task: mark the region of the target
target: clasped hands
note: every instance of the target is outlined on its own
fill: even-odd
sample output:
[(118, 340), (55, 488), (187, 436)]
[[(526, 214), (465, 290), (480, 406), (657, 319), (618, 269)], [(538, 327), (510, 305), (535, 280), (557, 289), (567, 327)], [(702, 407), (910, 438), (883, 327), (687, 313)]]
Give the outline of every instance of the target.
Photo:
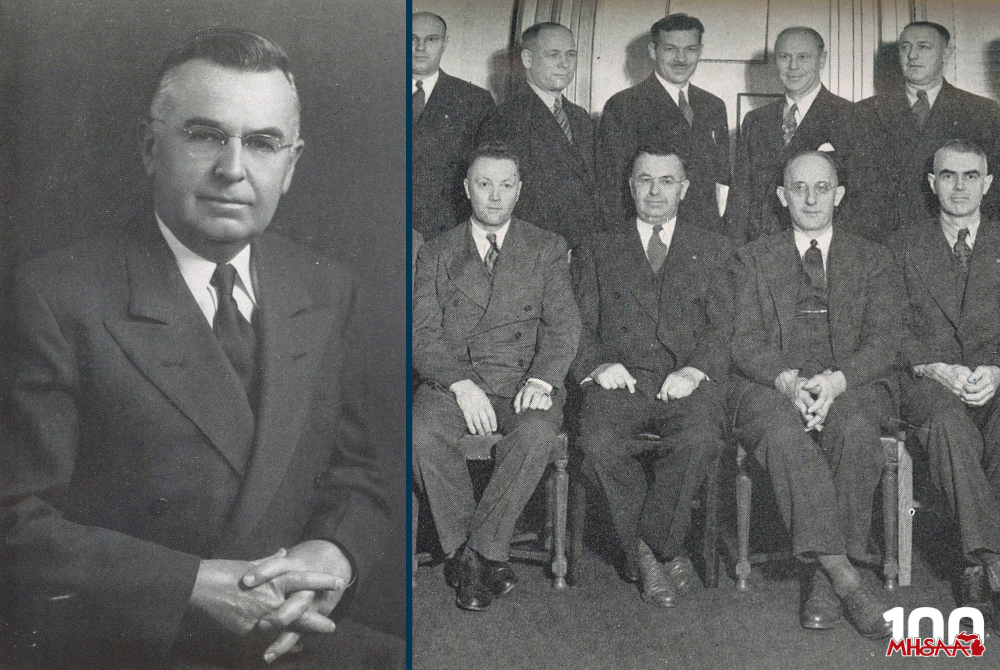
[(283, 654), (296, 649), (302, 632), (332, 633), (336, 626), (329, 616), (340, 600), (352, 576), (350, 563), (337, 546), (324, 540), (310, 540), (256, 561), (220, 560), (202, 560), (190, 600), (190, 605), (228, 631), (244, 638), (256, 630), (264, 633), (281, 631), (276, 640), (265, 650), (264, 660), (270, 663)]
[(928, 377), (942, 384), (960, 398), (965, 404), (975, 407), (983, 406), (993, 398), (1000, 383), (1000, 367), (984, 365), (979, 366), (974, 370), (970, 370), (967, 366), (938, 362), (915, 366), (914, 371), (921, 375)]
[[(664, 379), (656, 398), (664, 402), (681, 399), (690, 396), (707, 376), (701, 371), (689, 365), (681, 369), (671, 373)], [(636, 380), (621, 363), (613, 363), (597, 369), (592, 376), (593, 380), (605, 390), (626, 389), (631, 393), (635, 392)]]
[[(497, 431), (498, 427), (496, 413), (486, 393), (469, 378), (452, 384), (449, 389), (455, 394), (456, 401), (463, 414), (470, 434), (485, 436)], [(513, 410), (517, 413), (530, 409), (545, 411), (552, 407), (551, 389), (534, 379), (529, 379), (518, 392), (513, 401)]]
[(827, 370), (810, 378), (799, 377), (799, 370), (789, 369), (779, 374), (775, 381), (775, 388), (788, 398), (799, 412), (805, 424), (806, 431), (822, 431), (825, 420), (834, 401), (848, 387), (843, 372)]

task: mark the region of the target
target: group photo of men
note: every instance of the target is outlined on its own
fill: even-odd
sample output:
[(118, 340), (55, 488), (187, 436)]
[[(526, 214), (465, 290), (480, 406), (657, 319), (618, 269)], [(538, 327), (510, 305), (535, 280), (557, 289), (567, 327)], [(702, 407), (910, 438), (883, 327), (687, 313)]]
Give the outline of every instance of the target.
[[(867, 97), (843, 98), (829, 88), (830, 27), (790, 23), (772, 31), (764, 57), (782, 91), (739, 115), (734, 133), (726, 101), (694, 83), (710, 32), (694, 13), (666, 13), (629, 44), (629, 55), (652, 70), (589, 110), (578, 104), (596, 90), (602, 40), (580, 20), (534, 20), (515, 11), (521, 30), (511, 33), (507, 86), (495, 84), (496, 55), (482, 54), (491, 67), (490, 91), (441, 69), (442, 58), (457, 39), (467, 59), (484, 36), (459, 34), (475, 23), (466, 12), (424, 11), (417, 2), (412, 15), (412, 459), (414, 527), (425, 560), (414, 561), (414, 667), (460, 667), (455, 658), (482, 662), (482, 667), (518, 667), (513, 638), (545, 639), (559, 651), (538, 667), (606, 667), (594, 642), (566, 641), (589, 617), (614, 618), (628, 642), (615, 643), (612, 654), (679, 653), (639, 632), (691, 630), (693, 616), (734, 656), (755, 643), (725, 641), (727, 618), (757, 619), (785, 644), (824, 643), (815, 630), (839, 630), (840, 641), (882, 655), (893, 625), (882, 613), (921, 602), (881, 588), (881, 567), (870, 560), (881, 534), (883, 439), (905, 432), (906, 446), (940, 505), (938, 516), (954, 538), (930, 558), (939, 608), (975, 607), (993, 635), (1000, 631), (1000, 248), (994, 173), (1000, 159), (1000, 109), (995, 101), (949, 84), (956, 38), (945, 25), (910, 14), (894, 36), (889, 81)], [(701, 518), (709, 478), (739, 448), (763, 475), (753, 486), (767, 491), (796, 566), (794, 591), (764, 602), (718, 605), (742, 596), (698, 588), (708, 561), (691, 550), (711, 521)], [(548, 465), (567, 443), (572, 486), (586, 489), (586, 537), (569, 541), (600, 548), (599, 580), (565, 591), (545, 590), (541, 569), (511, 563), (511, 547)], [(470, 444), (492, 437), (492, 469), (484, 479), (469, 467)], [(672, 667), (629, 658), (622, 667)], [(828, 667), (860, 667), (842, 659)]]

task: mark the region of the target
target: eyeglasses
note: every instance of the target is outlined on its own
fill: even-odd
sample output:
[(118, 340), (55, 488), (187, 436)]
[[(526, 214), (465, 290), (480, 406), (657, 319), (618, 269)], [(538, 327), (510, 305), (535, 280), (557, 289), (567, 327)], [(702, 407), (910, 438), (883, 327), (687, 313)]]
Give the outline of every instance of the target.
[[(228, 134), (218, 128), (199, 124), (193, 124), (185, 126), (170, 126), (183, 133), (183, 144), (191, 157), (200, 160), (211, 160), (216, 158), (231, 139), (239, 139), (246, 153), (246, 157), (262, 163), (273, 161), (284, 150), (295, 146), (295, 142), (283, 144), (278, 136), (259, 133), (246, 135)], [(169, 125), (161, 119), (152, 119), (152, 121)]]
[[(813, 193), (818, 197), (822, 197), (827, 195), (836, 188), (833, 184), (826, 182), (818, 182), (811, 186)], [(805, 182), (795, 182), (789, 186), (785, 188), (798, 197), (806, 197), (810, 189), (810, 185)]]

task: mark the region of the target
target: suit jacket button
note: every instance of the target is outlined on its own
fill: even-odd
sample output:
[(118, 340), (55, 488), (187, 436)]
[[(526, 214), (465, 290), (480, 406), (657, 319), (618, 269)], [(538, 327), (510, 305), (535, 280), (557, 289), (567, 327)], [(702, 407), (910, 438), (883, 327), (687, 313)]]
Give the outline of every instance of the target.
[(158, 498), (149, 505), (149, 513), (153, 516), (163, 516), (169, 511), (171, 506), (169, 501), (164, 498)]
[(460, 300), (456, 298), (453, 303), (454, 308), (455, 307), (458, 307), (460, 304)]
[(628, 332), (628, 328), (627, 326), (623, 326), (622, 325), (621, 330), (623, 333), (627, 333)]
[(525, 313), (526, 312), (528, 312), (532, 311), (533, 307), (531, 305), (526, 305), (524, 308)]
[(523, 359), (519, 359), (518, 362), (518, 366), (520, 367), (524, 367), (524, 361)]
[(521, 332), (516, 332), (514, 336), (515, 341), (516, 340), (518, 340), (521, 338), (522, 334)]

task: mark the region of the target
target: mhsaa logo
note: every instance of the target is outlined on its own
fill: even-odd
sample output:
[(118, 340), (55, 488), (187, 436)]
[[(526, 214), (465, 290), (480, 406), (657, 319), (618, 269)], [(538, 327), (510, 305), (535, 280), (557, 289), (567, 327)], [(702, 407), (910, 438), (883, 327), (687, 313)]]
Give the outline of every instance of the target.
[[(983, 643), (984, 631), (984, 621), (982, 613), (977, 609), (969, 607), (957, 608), (951, 612), (948, 622), (948, 644), (944, 640), (944, 621), (941, 612), (935, 608), (927, 607), (918, 608), (912, 611), (906, 622), (907, 637), (903, 637), (903, 607), (897, 607), (884, 613), (882, 617), (893, 624), (893, 638), (888, 645), (886, 656), (891, 656), (895, 653), (908, 657), (936, 657), (942, 653), (950, 657), (959, 656), (970, 657), (983, 655), (986, 649)], [(931, 621), (932, 637), (920, 638), (920, 621), (926, 618)], [(961, 630), (961, 619), (971, 619), (973, 632), (969, 633)]]

